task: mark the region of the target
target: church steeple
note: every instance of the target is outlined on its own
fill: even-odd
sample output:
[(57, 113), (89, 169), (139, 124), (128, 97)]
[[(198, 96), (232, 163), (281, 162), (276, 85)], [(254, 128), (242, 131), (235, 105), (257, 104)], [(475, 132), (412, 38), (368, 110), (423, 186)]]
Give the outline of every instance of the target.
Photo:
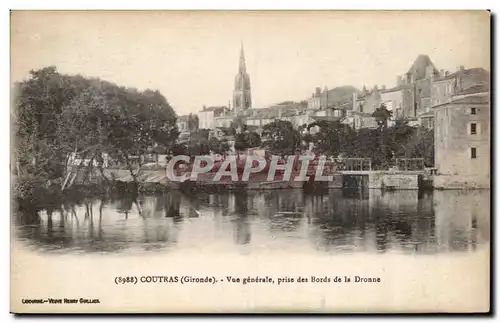
[(244, 52), (243, 41), (241, 44), (240, 54), (239, 65), (239, 73), (241, 73), (245, 74), (246, 72), (246, 68)]
[(251, 99), (251, 95), (250, 78), (246, 71), (246, 65), (244, 51), (243, 47), (243, 43), (241, 43), (239, 63), (238, 72), (235, 78), (235, 81), (233, 93), (233, 107), (235, 112), (238, 113), (243, 111), (251, 107), (252, 103)]

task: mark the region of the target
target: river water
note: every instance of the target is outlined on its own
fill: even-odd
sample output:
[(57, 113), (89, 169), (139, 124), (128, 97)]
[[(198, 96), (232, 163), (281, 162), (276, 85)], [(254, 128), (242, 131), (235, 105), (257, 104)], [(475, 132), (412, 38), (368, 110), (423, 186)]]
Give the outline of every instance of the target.
[(426, 193), (411, 191), (383, 192), (379, 190), (348, 191), (344, 190), (332, 190), (321, 193), (306, 193), (301, 190), (275, 190), (269, 191), (214, 194), (199, 193), (191, 196), (175, 191), (159, 195), (141, 196), (134, 200), (129, 197), (106, 201), (90, 199), (67, 204), (55, 209), (42, 211), (37, 219), (25, 222), (15, 217), (15, 238), (22, 242), (24, 248), (53, 253), (164, 253), (202, 250), (218, 253), (234, 253), (252, 255), (270, 251), (286, 254), (297, 253), (315, 254), (319, 257), (331, 253), (350, 253), (359, 255), (391, 251), (407, 254), (430, 254), (456, 252), (469, 253), (484, 245), (490, 245), (490, 214), (489, 191), (437, 191)]
[[(214, 194), (201, 193), (191, 196), (176, 192), (153, 196), (141, 196), (135, 200), (125, 196), (114, 200), (85, 199), (41, 212), (38, 218), (14, 216), (11, 249), (11, 310), (46, 313), (89, 311), (95, 313), (221, 312), (398, 312), (464, 312), (487, 311), (489, 307), (490, 191), (437, 191), (425, 194), (414, 191), (383, 192), (379, 190), (352, 191), (338, 190), (312, 194), (299, 190), (275, 190), (275, 191)], [(218, 284), (147, 284), (116, 285), (117, 276), (153, 277), (168, 276), (216, 277)], [(47, 297), (98, 298), (101, 304), (85, 306), (78, 304), (21, 304), (22, 299)], [(270, 277), (294, 282), (283, 284), (242, 284), (227, 282), (227, 277)], [(343, 278), (347, 276), (376, 277), (380, 283), (317, 283), (314, 277)], [(309, 283), (297, 282), (307, 277)]]

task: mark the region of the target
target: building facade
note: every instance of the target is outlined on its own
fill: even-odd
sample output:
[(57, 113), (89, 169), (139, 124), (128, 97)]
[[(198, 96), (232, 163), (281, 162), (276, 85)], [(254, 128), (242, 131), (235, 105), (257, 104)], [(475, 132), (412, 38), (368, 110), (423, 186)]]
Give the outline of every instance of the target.
[[(353, 106), (351, 115), (352, 119), (352, 126), (354, 129), (369, 128), (376, 128), (377, 124), (374, 117), (372, 115), (376, 108), (380, 107), (381, 101), (381, 90), (376, 86), (370, 91), (369, 91), (364, 87), (361, 95), (353, 94)], [(382, 90), (386, 90), (383, 87)]]
[[(489, 94), (489, 89), (490, 77), (489, 72), (482, 68), (475, 68), (465, 69), (464, 66), (460, 66), (455, 73), (450, 73), (447, 71), (441, 71), (439, 76), (435, 76), (432, 80), (431, 91), (431, 102), (432, 106), (437, 106), (459, 98), (474, 95), (485, 95)], [(434, 110), (426, 107), (418, 117), (421, 125), (425, 127), (431, 128), (435, 126), (434, 117)]]
[(186, 132), (189, 131), (189, 115), (182, 115), (177, 118), (176, 123), (178, 129), (180, 133)]
[(202, 110), (199, 113), (199, 128), (202, 129), (213, 129), (217, 126), (215, 120), (219, 117), (226, 115), (229, 113), (229, 108), (225, 106), (220, 106), (208, 107), (204, 106)]
[(390, 89), (381, 91), (381, 103), (385, 104), (388, 110), (393, 111), (393, 120), (405, 119), (413, 123), (417, 122), (420, 113), (427, 112), (432, 105), (431, 98), (431, 94), (432, 80), (440, 73), (427, 55), (419, 55), (407, 72), (402, 75), (397, 77), (397, 85)]
[(433, 107), (435, 120), (435, 163), (438, 173), (435, 177), (435, 187), (442, 188), (459, 188), (463, 187), (488, 188), (490, 181), (490, 112), (489, 95), (473, 95), (453, 100)]

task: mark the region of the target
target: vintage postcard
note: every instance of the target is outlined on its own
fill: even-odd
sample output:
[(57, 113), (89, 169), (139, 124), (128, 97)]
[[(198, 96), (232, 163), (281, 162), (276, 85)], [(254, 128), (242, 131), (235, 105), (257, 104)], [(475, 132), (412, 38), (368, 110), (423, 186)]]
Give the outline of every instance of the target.
[(11, 313), (486, 313), (490, 311), (490, 133), (490, 11), (11, 11)]

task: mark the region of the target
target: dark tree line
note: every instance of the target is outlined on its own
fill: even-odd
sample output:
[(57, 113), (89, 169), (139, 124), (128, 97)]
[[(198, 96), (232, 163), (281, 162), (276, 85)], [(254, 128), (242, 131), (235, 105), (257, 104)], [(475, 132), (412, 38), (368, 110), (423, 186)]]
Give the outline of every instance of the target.
[(142, 91), (132, 88), (121, 87), (115, 84), (97, 79), (59, 74), (54, 66), (31, 72), (29, 79), (14, 85), (14, 96), (13, 127), (15, 131), (13, 146), (14, 157), (19, 184), (29, 191), (38, 184), (48, 186), (64, 178), (69, 154), (77, 151), (83, 160), (90, 160), (89, 166), (95, 161), (102, 165), (103, 153), (107, 154), (111, 159), (126, 166), (134, 178), (137, 174), (136, 165), (139, 157), (157, 150), (167, 151), (171, 149), (178, 136), (175, 112), (161, 92), (149, 90)]

